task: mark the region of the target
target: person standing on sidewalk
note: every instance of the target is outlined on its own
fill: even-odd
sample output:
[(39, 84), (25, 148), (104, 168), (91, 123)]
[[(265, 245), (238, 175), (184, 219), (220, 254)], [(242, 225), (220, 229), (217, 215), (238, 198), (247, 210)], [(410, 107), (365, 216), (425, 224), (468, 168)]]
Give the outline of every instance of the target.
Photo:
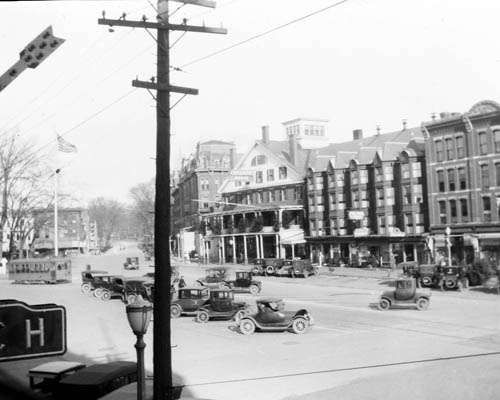
[(178, 284), (179, 289), (183, 288), (184, 287), (188, 285), (186, 283), (183, 276), (181, 276), (179, 281)]

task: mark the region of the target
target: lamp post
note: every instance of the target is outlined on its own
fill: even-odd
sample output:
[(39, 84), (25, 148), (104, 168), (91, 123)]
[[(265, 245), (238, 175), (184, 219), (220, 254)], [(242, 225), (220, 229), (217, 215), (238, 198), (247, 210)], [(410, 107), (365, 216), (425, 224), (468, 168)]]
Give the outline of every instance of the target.
[(143, 337), (146, 332), (153, 313), (153, 308), (151, 303), (143, 299), (141, 295), (138, 295), (136, 299), (133, 303), (127, 305), (126, 308), (127, 317), (129, 324), (137, 338), (135, 346), (137, 353), (137, 400), (144, 400), (146, 396), (144, 357), (144, 349), (146, 346), (143, 340)]
[(446, 242), (448, 257), (448, 266), (451, 266), (451, 243), (450, 238), (451, 230), (449, 226), (448, 226), (445, 228)]

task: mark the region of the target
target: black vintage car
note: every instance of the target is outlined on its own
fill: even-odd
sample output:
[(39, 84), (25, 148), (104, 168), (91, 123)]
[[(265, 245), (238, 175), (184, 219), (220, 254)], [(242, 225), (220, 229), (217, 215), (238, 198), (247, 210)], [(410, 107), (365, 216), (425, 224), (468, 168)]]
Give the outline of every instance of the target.
[(238, 302), (234, 301), (234, 294), (233, 290), (223, 289), (214, 289), (210, 291), (210, 297), (208, 302), (203, 306), (197, 310), (196, 317), (196, 321), (202, 323), (208, 322), (211, 319), (225, 319), (223, 320), (234, 319), (237, 323), (248, 311), (248, 305), (244, 302)]
[(296, 259), (294, 260), (285, 260), (283, 266), (274, 274), (281, 276), (288, 276), (293, 278), (298, 277), (302, 277), (306, 278), (317, 273), (317, 267), (314, 266), (310, 260), (306, 259)]
[(82, 293), (88, 294), (93, 291), (96, 287), (95, 282), (100, 280), (104, 276), (109, 276), (109, 273), (107, 271), (99, 270), (86, 270), (81, 272), (82, 282), (81, 289)]
[(426, 310), (429, 305), (431, 293), (426, 288), (425, 291), (416, 291), (416, 279), (407, 277), (396, 280), (396, 289), (393, 291), (385, 291), (380, 297), (378, 304), (378, 309), (384, 311), (396, 306), (415, 306), (419, 310)]
[(239, 328), (242, 333), (248, 335), (253, 334), (256, 330), (263, 331), (286, 331), (291, 329), (295, 334), (301, 334), (314, 324), (314, 320), (307, 310), (303, 309), (296, 311), (285, 311), (284, 302), (279, 298), (270, 297), (266, 298), (261, 298), (256, 301), (257, 313), (243, 316), (239, 323)]
[(221, 288), (226, 286), (225, 281), (229, 278), (228, 271), (225, 267), (213, 267), (205, 269), (205, 276), (196, 280), (196, 284), (199, 285), (208, 287), (213, 288)]
[(196, 313), (199, 308), (206, 304), (209, 300), (209, 288), (202, 286), (198, 286), (196, 287), (185, 287), (179, 289), (177, 298), (171, 302), (171, 307), (170, 314), (171, 318), (177, 318), (184, 314), (191, 314)]
[(139, 258), (137, 257), (127, 257), (125, 262), (123, 265), (125, 270), (134, 270), (139, 269)]
[(235, 279), (231, 280), (232, 279), (224, 280), (225, 286), (236, 291), (248, 291), (252, 294), (257, 294), (261, 291), (262, 285), (262, 281), (254, 280), (252, 272), (247, 270), (239, 270), (235, 272)]
[(276, 258), (258, 258), (253, 261), (252, 273), (255, 275), (274, 275), (284, 264), (284, 260)]

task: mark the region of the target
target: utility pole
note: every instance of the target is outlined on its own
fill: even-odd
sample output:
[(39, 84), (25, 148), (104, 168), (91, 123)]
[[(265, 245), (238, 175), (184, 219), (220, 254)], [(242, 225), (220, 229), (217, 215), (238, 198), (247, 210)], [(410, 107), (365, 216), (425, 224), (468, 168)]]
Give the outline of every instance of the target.
[[(157, 91), (156, 104), (157, 133), (156, 138), (156, 182), (154, 243), (155, 247), (155, 282), (153, 340), (153, 363), (154, 371), (153, 394), (154, 400), (169, 400), (174, 399), (172, 373), (170, 307), (171, 264), (170, 259), (170, 210), (171, 206), (170, 179), (170, 92), (198, 95), (198, 90), (194, 89), (170, 85), (169, 31), (175, 31), (226, 34), (227, 30), (223, 28), (210, 28), (203, 26), (188, 25), (186, 20), (181, 24), (169, 24), (168, 0), (158, 0), (158, 10), (157, 22), (147, 22), (145, 17), (140, 21), (127, 21), (124, 14), (118, 21), (104, 18), (98, 20), (99, 25), (137, 27), (157, 30), (157, 73), (156, 82), (133, 80), (131, 85)], [(173, 0), (181, 3), (215, 8), (215, 2), (206, 0)]]

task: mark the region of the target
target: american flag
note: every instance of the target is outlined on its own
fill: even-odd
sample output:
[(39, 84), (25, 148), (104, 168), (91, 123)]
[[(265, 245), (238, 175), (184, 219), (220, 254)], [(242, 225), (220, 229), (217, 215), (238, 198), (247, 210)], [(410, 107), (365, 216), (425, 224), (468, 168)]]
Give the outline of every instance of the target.
[(67, 141), (59, 135), (57, 135), (58, 146), (58, 150), (62, 152), (69, 153), (73, 152), (77, 152), (77, 147)]

